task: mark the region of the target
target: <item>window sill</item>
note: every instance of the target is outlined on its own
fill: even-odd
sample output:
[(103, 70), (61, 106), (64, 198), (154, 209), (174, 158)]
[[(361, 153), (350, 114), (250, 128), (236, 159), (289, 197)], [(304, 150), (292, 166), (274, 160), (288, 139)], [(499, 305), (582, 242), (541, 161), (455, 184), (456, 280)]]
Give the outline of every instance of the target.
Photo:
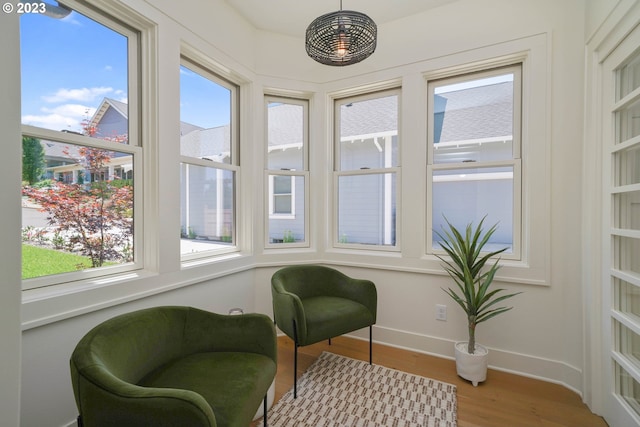
[(211, 258), (191, 261), (187, 269), (183, 263), (183, 269), (160, 274), (149, 270), (142, 270), (82, 281), (71, 282), (64, 284), (22, 291), (22, 330), (28, 330), (74, 317), (171, 291), (254, 268), (254, 257), (234, 253)]

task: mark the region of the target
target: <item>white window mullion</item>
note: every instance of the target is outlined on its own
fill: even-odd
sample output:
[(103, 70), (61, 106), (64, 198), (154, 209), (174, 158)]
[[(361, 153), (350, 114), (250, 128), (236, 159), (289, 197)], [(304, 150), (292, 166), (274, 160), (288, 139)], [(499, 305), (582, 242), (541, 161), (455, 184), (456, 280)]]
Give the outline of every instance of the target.
[[(306, 247), (310, 246), (309, 237), (309, 187), (308, 152), (309, 101), (304, 99), (267, 95), (264, 97), (265, 123), (265, 142), (264, 146), (265, 160), (264, 180), (265, 184), (264, 219), (264, 246), (269, 249)], [(288, 192), (283, 192), (275, 182), (282, 179), (290, 179)], [(278, 208), (285, 199), (288, 200), (288, 212)]]
[(368, 93), (334, 100), (334, 219), (332, 228), (333, 246), (339, 248), (394, 251), (399, 251), (401, 208), (399, 201), (400, 193), (400, 136), (398, 132), (400, 116), (400, 91), (396, 89)]
[[(444, 76), (427, 82), (428, 99), (427, 104), (427, 180), (426, 251), (429, 255), (439, 251), (433, 235), (433, 230), (443, 226), (444, 220), (441, 216), (458, 219), (453, 221), (458, 228), (472, 222), (476, 223), (486, 216), (490, 222), (499, 224), (498, 233), (494, 235), (495, 245), (508, 246), (510, 250), (502, 255), (502, 259), (521, 260), (525, 252), (523, 246), (523, 184), (521, 151), (522, 83), (522, 63), (505, 66), (497, 64), (496, 68), (480, 71), (470, 68), (473, 73), (466, 73), (456, 70), (456, 75)], [(488, 125), (478, 128), (468, 123), (482, 122)], [(488, 197), (496, 197), (495, 203), (486, 203)], [(512, 201), (508, 207), (504, 206), (504, 200)], [(507, 103), (511, 105), (510, 109), (502, 108)], [(499, 120), (495, 120), (496, 115), (501, 115)], [(467, 195), (460, 198), (461, 192)]]

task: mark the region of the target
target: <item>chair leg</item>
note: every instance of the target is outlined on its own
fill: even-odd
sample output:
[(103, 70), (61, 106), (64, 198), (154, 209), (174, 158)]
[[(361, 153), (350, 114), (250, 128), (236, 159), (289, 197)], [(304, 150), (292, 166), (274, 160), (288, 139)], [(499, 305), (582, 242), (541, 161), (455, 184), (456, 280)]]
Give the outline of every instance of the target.
[(328, 341), (328, 345), (331, 345), (331, 338), (329, 338)]
[(297, 397), (297, 354), (298, 346), (297, 333), (297, 329), (295, 320), (293, 320), (294, 343), (294, 370), (293, 374), (294, 378), (294, 399), (298, 398)]
[(263, 406), (263, 426), (266, 427), (268, 426), (267, 421), (267, 415), (268, 411), (267, 406), (267, 398), (268, 394), (265, 394)]
[(372, 325), (370, 325), (369, 330), (369, 363), (371, 366), (372, 362)]
[(84, 424), (83, 423), (81, 415), (78, 415), (77, 420), (77, 426), (79, 427), (83, 427)]
[(294, 374), (293, 372), (294, 378), (294, 399), (298, 398), (297, 397), (297, 352), (298, 346), (296, 342), (294, 345), (295, 349), (294, 350)]

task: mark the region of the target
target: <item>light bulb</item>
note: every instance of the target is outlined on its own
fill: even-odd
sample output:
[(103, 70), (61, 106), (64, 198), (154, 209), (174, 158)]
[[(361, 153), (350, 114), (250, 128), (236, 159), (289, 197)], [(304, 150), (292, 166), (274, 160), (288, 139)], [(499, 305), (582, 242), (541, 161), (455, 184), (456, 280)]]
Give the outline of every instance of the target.
[(337, 56), (341, 58), (345, 56), (346, 55), (348, 51), (347, 46), (346, 39), (343, 33), (340, 33), (339, 35), (337, 48), (335, 52)]

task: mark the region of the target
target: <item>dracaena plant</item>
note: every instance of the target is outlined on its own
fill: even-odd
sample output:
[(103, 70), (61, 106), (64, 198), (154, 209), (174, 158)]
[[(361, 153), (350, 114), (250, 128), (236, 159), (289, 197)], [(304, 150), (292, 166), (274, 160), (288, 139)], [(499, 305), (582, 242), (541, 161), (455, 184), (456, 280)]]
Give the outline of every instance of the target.
[(468, 344), (468, 354), (475, 354), (475, 333), (477, 325), (511, 309), (512, 307), (496, 307), (497, 304), (520, 293), (503, 294), (504, 289), (491, 289), (491, 285), (499, 268), (499, 258), (488, 267), (484, 268), (488, 261), (506, 250), (506, 247), (499, 250), (488, 252), (482, 250), (497, 229), (497, 223), (488, 230), (483, 232), (484, 217), (474, 229), (472, 223), (467, 224), (464, 235), (445, 218), (448, 226), (448, 230), (443, 229), (443, 234), (435, 230), (435, 234), (441, 239), (439, 243), (449, 258), (436, 255), (443, 263), (443, 267), (456, 284), (455, 288), (443, 289), (456, 303), (460, 305), (467, 315), (469, 339)]

